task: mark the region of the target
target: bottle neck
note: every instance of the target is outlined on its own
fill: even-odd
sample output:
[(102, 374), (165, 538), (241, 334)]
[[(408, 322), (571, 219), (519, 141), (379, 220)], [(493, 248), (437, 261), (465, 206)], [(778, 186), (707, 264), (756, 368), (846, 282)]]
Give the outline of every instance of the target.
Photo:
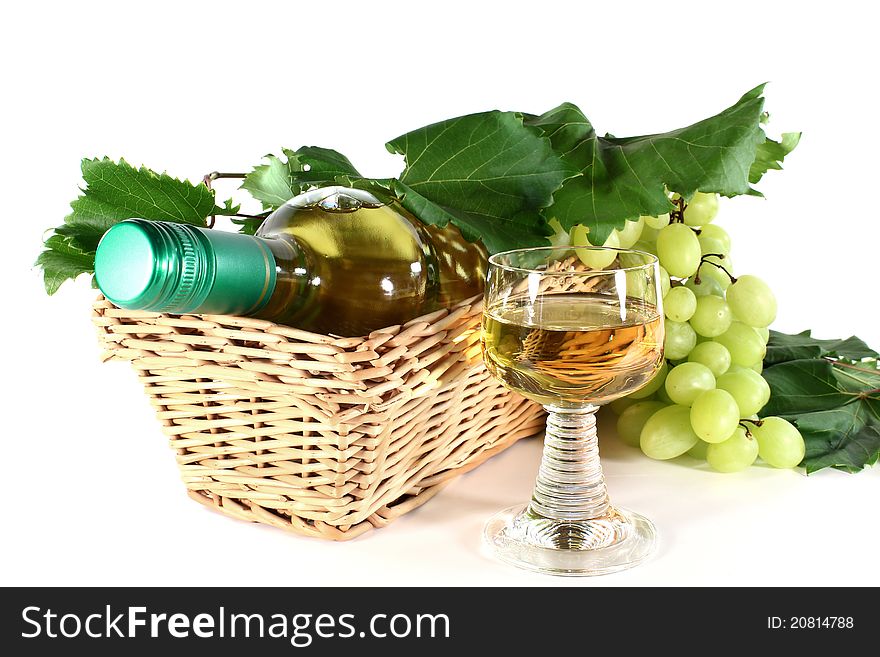
[(202, 314), (216, 314), (250, 316), (256, 315), (268, 305), (277, 288), (278, 266), (274, 251), (265, 239), (239, 234), (202, 229), (196, 229), (205, 246), (208, 261), (212, 266), (199, 272), (204, 293), (191, 310), (187, 309), (166, 308), (166, 312), (192, 312)]
[(279, 234), (258, 238), (273, 255), (276, 267), (276, 281), (271, 295), (266, 304), (254, 313), (258, 318), (289, 323), (308, 303), (320, 282), (315, 273), (315, 259), (310, 249), (290, 234)]

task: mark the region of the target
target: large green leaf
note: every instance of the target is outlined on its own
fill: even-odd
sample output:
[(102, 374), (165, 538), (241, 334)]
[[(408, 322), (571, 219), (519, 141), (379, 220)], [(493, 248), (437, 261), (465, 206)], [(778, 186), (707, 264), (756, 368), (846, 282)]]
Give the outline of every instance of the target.
[(803, 359), (780, 364), (764, 370), (763, 375), (771, 387), (772, 393), (770, 400), (762, 412), (768, 415), (794, 415), (800, 413), (835, 409), (852, 402), (852, 395), (842, 390), (835, 376), (834, 367), (830, 361), (823, 359)]
[[(844, 354), (860, 358), (875, 353), (856, 337), (843, 340), (818, 340), (809, 336), (808, 332), (792, 336), (773, 331), (767, 351), (774, 360), (793, 356), (797, 359), (777, 362), (764, 369), (763, 375), (771, 388), (771, 399), (761, 414), (782, 416), (796, 424), (805, 440), (806, 452), (803, 464), (809, 473), (829, 466), (855, 473), (880, 459), (880, 373), (876, 359), (854, 361), (840, 358)], [(829, 355), (839, 356), (835, 361)]]
[(855, 360), (860, 360), (864, 358), (880, 358), (880, 354), (869, 347), (860, 339), (855, 336), (842, 340), (823, 340), (811, 337), (811, 330), (806, 330), (798, 334), (787, 334), (771, 330), (764, 361), (765, 365), (807, 358), (820, 358), (826, 356)]
[(144, 167), (136, 168), (121, 160), (117, 163), (107, 158), (82, 160), (82, 173), (88, 188), (83, 190), (83, 195), (71, 203), (72, 213), (65, 219), (65, 223), (91, 226), (103, 232), (118, 221), (129, 218), (140, 218), (152, 220), (204, 225), (206, 217), (215, 212), (222, 213), (223, 209), (216, 209), (214, 194), (204, 185), (185, 182), (164, 174), (158, 174)]
[(406, 165), (399, 178), (398, 190), (404, 204), (425, 222), (443, 225), (451, 220), (467, 237), (480, 237), (491, 252), (547, 242), (542, 239), (548, 232), (539, 210), (551, 203), (553, 194), (568, 177), (576, 174), (574, 168), (560, 157), (539, 129), (524, 124), (522, 115), (514, 112), (491, 111), (457, 118), (424, 127), (391, 140), (387, 145), (390, 151), (404, 155)]
[(568, 102), (540, 116), (497, 110), (464, 116), (420, 128), (389, 141), (387, 148), (405, 156), (405, 168), (397, 179), (375, 180), (362, 177), (345, 157), (333, 150), (306, 147), (296, 151), (284, 149), (281, 157), (269, 156), (249, 174), (243, 186), (267, 208), (274, 208), (310, 187), (340, 184), (368, 189), (387, 201), (395, 197), (425, 223), (442, 225), (452, 221), (469, 239), (481, 239), (491, 252), (548, 243), (548, 221), (556, 217), (566, 231), (580, 222), (590, 227), (592, 242), (603, 241), (614, 228), (621, 228), (626, 220), (671, 210), (667, 189), (689, 196), (695, 191), (718, 192), (724, 195), (758, 194), (751, 186), (767, 169), (780, 168), (781, 159), (796, 146), (798, 134), (788, 132), (779, 143), (766, 138), (762, 126), (763, 84), (744, 95), (735, 105), (708, 119), (669, 133), (628, 138), (600, 137), (582, 111)]
[(208, 215), (234, 215), (238, 208), (229, 202), (217, 207), (214, 192), (202, 184), (195, 184), (151, 171), (145, 167), (135, 168), (123, 160), (115, 162), (107, 158), (82, 160), (82, 174), (86, 184), (80, 196), (70, 204), (72, 211), (45, 242), (45, 249), (34, 263), (43, 269), (46, 292), (52, 295), (65, 280), (76, 278), (79, 274), (93, 271), (95, 250), (102, 235), (113, 225), (125, 219), (134, 218), (201, 225), (205, 225)]
[(553, 204), (543, 212), (547, 218), (556, 218), (566, 230), (579, 223), (589, 227), (593, 243), (603, 243), (613, 228), (622, 228), (625, 221), (643, 215), (658, 215), (669, 211), (672, 207), (666, 193), (669, 189), (688, 197), (697, 191), (718, 193), (727, 196), (750, 194), (749, 175), (759, 145), (766, 140), (760, 125), (763, 105), (763, 84), (743, 95), (737, 103), (716, 115), (685, 128), (665, 133), (629, 138), (599, 137), (589, 120), (576, 106), (566, 103), (543, 115), (527, 117), (527, 123), (538, 127), (547, 135), (564, 158), (578, 169), (581, 175), (569, 179), (555, 195)]
[(431, 225), (444, 226), (451, 222), (458, 227), (464, 237), (471, 241), (481, 240), (491, 254), (511, 248), (511, 244), (516, 244), (516, 248), (547, 245), (545, 236), (550, 232), (538, 216), (531, 221), (503, 222), (494, 217), (467, 212), (449, 207), (444, 207), (426, 198), (403, 183), (394, 180), (393, 187), (403, 206), (422, 221)]

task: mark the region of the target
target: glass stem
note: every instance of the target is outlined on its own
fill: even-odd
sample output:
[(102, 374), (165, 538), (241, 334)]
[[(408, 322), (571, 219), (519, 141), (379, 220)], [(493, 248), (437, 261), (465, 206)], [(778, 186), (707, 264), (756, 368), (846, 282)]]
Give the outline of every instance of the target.
[(544, 406), (548, 414), (542, 460), (529, 510), (533, 514), (549, 519), (572, 522), (589, 520), (605, 516), (609, 509), (609, 502), (599, 457), (595, 414), (599, 407), (591, 406), (581, 409), (564, 409), (552, 406)]

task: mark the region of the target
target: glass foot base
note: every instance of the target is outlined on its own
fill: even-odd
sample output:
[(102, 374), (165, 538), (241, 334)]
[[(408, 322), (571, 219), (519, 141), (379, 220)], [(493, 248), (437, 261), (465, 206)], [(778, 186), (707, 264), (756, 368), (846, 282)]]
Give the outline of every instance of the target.
[(621, 508), (610, 509), (603, 517), (585, 521), (558, 521), (545, 518), (530, 511), (528, 505), (516, 505), (493, 516), (485, 526), (483, 533), (484, 542), (498, 559), (521, 568), (542, 573), (563, 576), (589, 576), (607, 574), (633, 567), (647, 559), (655, 549), (656, 531), (653, 524), (643, 516)]

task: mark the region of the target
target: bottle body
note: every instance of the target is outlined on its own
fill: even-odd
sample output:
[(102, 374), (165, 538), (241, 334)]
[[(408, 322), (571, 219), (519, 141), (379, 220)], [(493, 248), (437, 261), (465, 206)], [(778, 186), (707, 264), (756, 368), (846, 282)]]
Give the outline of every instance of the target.
[(396, 204), (384, 204), (362, 190), (330, 187), (301, 194), (271, 214), (254, 237), (162, 222), (127, 220), (109, 229), (99, 245), (95, 263), (96, 279), (106, 297), (120, 307), (173, 313), (240, 314), (254, 316), (314, 332), (348, 336), (362, 335), (386, 326), (404, 323), (413, 318), (483, 292), (487, 254), (481, 244), (467, 242), (453, 226), (441, 229), (424, 225)]
[(417, 316), (481, 293), (485, 280), (486, 253), (481, 244), (467, 242), (453, 226), (442, 229), (424, 225), (398, 206), (371, 203), (369, 195), (340, 201), (338, 191), (317, 201), (333, 187), (311, 192), (311, 197), (282, 206), (264, 222), (257, 234), (269, 243), (278, 240), (291, 246), (296, 262), (285, 262), (281, 255), (276, 292), (258, 316), (316, 332), (344, 335), (362, 335), (381, 327), (403, 323)]

